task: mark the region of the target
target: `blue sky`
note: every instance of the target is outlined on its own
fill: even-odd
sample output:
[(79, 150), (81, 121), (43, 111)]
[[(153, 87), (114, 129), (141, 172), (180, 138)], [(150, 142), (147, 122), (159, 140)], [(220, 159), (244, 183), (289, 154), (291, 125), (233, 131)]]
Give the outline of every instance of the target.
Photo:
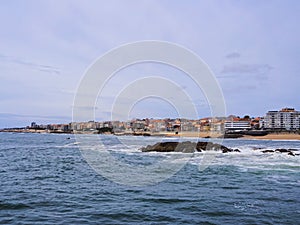
[[(283, 107), (294, 107), (300, 111), (299, 95), (300, 71), (300, 32), (299, 28), (300, 14), (300, 3), (296, 1), (190, 1), (149, 1), (132, 0), (122, 1), (29, 1), (11, 1), (0, 2), (0, 88), (0, 127), (25, 126), (34, 121), (40, 123), (71, 122), (73, 99), (80, 81), (89, 65), (96, 59), (111, 49), (126, 43), (143, 40), (159, 40), (177, 43), (193, 51), (205, 61), (216, 76), (224, 95), (228, 114), (259, 116), (264, 115), (266, 111), (279, 109)], [(156, 99), (152, 103), (148, 100), (140, 103), (131, 111), (132, 117), (142, 115), (159, 117), (177, 116), (170, 105)], [(179, 80), (182, 88), (190, 91), (196, 101), (204, 101), (192, 84)], [(115, 90), (119, 90), (124, 83), (112, 80), (106, 94), (108, 100)], [(133, 77), (143, 71), (154, 73), (159, 70), (160, 66), (149, 67), (137, 71)], [(97, 107), (97, 119), (102, 120), (107, 112), (103, 107)], [(201, 116), (207, 115), (207, 105), (196, 103)], [(162, 70), (165, 77), (173, 80), (172, 69)], [(132, 72), (129, 68), (126, 73)]]

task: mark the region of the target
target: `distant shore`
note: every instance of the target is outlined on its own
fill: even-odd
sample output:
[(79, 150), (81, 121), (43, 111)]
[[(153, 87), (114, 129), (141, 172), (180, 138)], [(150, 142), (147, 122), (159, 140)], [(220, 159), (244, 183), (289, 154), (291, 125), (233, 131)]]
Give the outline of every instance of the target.
[(257, 136), (243, 135), (245, 136), (241, 138), (243, 139), (249, 139), (266, 140), (300, 140), (300, 136), (299, 134), (291, 133), (271, 133), (264, 136)]
[[(251, 139), (256, 140), (254, 139), (261, 140), (300, 140), (300, 134), (294, 133), (271, 133), (263, 136), (259, 136), (243, 135), (243, 137), (239, 137), (238, 139)], [(221, 133), (213, 132), (182, 132), (178, 134), (165, 132), (166, 133), (160, 133), (164, 135), (164, 136), (171, 137), (190, 137), (209, 138), (218, 138), (222, 136), (222, 134)]]
[[(152, 133), (148, 132), (124, 133), (116, 133), (115, 135), (121, 136), (125, 135), (140, 136), (150, 136), (173, 137), (183, 137), (206, 138), (222, 138), (223, 133), (215, 132), (206, 132), (200, 131), (202, 132), (180, 132), (177, 134), (174, 132), (158, 132)], [(242, 137), (238, 137), (238, 139), (265, 140), (300, 140), (300, 134), (296, 133), (280, 132), (276, 133), (270, 133), (266, 135), (262, 136), (243, 135)], [(25, 133), (43, 133), (66, 134), (73, 134), (73, 132), (67, 131), (69, 132), (48, 130), (22, 129), (1, 129), (0, 132), (4, 132)], [(95, 132), (79, 132), (77, 133), (84, 134), (95, 134)]]

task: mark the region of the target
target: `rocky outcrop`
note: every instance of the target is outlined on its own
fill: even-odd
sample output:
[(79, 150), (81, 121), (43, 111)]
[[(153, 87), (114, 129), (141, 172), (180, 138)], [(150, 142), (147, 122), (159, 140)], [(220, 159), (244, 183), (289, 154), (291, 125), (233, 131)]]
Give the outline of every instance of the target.
[(289, 155), (293, 156), (300, 155), (294, 152), (295, 151), (299, 151), (296, 149), (287, 149), (279, 148), (281, 149), (269, 150), (269, 149), (261, 151), (264, 153), (287, 153)]
[(266, 149), (268, 150), (264, 150), (261, 152), (266, 153), (274, 153), (276, 151), (272, 150)]
[[(149, 145), (140, 149), (143, 152), (175, 152), (190, 153), (206, 151), (220, 151), (223, 153), (236, 152), (240, 152), (240, 150), (238, 149), (232, 149), (220, 144), (215, 143), (211, 142), (202, 141), (196, 142), (187, 141), (183, 142), (159, 142), (153, 145)], [(271, 149), (266, 149), (254, 147), (253, 150), (259, 151), (257, 150), (259, 150), (263, 153), (280, 153), (287, 154), (293, 156), (297, 156), (299, 151), (298, 149), (284, 149), (282, 148), (273, 150)]]
[(223, 153), (232, 152), (239, 152), (239, 150), (237, 149), (233, 149), (235, 150), (226, 147), (220, 144), (209, 142), (205, 142), (203, 141), (195, 143), (195, 142), (186, 141), (184, 142), (160, 142), (153, 145), (149, 145), (146, 147), (141, 148), (141, 151), (144, 152), (177, 152), (190, 153), (206, 151), (211, 150), (218, 151), (222, 151)]

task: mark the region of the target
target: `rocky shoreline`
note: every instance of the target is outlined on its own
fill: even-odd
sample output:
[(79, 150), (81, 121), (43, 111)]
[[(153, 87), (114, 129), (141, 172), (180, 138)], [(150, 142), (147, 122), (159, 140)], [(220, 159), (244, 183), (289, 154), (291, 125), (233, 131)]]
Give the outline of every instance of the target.
[[(223, 153), (238, 152), (242, 152), (238, 149), (235, 149), (229, 148), (223, 145), (211, 142), (200, 141), (198, 142), (184, 141), (186, 142), (159, 142), (153, 145), (149, 145), (140, 149), (143, 152), (174, 152), (191, 153), (207, 151), (220, 151)], [(299, 149), (277, 149), (273, 150), (267, 149), (254, 148), (253, 150), (260, 151), (263, 153), (282, 153), (287, 154), (293, 156), (299, 156)]]

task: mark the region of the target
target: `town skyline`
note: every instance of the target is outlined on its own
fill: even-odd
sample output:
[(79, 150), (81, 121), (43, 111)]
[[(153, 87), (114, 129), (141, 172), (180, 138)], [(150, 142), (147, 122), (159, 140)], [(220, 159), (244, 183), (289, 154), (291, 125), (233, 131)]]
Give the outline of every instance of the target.
[(96, 133), (100, 133), (104, 130), (118, 134), (132, 134), (138, 132), (148, 132), (152, 133), (167, 132), (217, 132), (221, 133), (225, 131), (257, 130), (284, 131), (300, 131), (300, 111), (286, 107), (279, 110), (270, 110), (263, 116), (257, 116), (243, 115), (245, 116), (230, 115), (223, 117), (207, 117), (194, 119), (180, 118), (134, 118), (123, 121), (119, 120), (97, 121), (93, 120), (89, 121), (73, 121), (68, 123), (46, 124), (39, 124), (35, 122), (31, 122), (30, 126), (15, 128), (6, 128), (1, 131), (26, 132), (36, 132), (45, 131), (49, 133), (70, 133), (75, 132)]

